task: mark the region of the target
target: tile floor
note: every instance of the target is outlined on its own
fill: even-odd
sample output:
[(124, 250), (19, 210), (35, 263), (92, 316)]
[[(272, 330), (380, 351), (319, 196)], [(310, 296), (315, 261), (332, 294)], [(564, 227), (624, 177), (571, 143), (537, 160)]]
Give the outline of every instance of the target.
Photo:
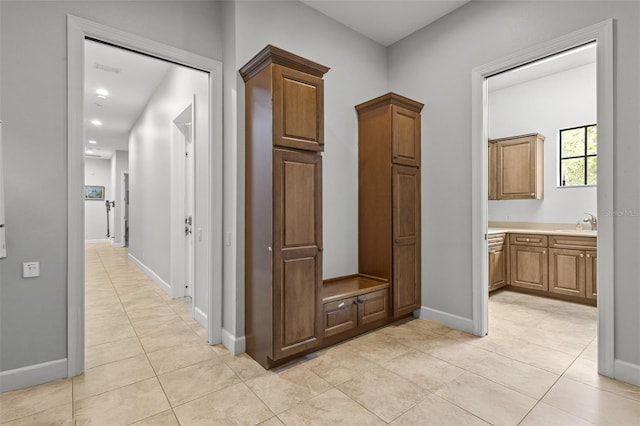
[(443, 326), (435, 322), (413, 319), (366, 335), (312, 355), (277, 371), (265, 371), (247, 355), (233, 356), (221, 346), (208, 346), (204, 329), (192, 319), (187, 303), (170, 299), (136, 267), (127, 260), (126, 250), (93, 244), (86, 248), (86, 372), (81, 376), (0, 395), (0, 423), (14, 425), (228, 425), (232, 424), (251, 425), (483, 425), (640, 425), (640, 388), (596, 375), (596, 309), (504, 291), (490, 297), (490, 335), (481, 339)]

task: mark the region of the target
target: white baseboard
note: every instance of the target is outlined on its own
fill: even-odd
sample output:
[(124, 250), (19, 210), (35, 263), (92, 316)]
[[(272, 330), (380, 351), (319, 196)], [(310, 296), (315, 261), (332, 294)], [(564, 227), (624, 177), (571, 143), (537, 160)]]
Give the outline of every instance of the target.
[(207, 314), (197, 307), (194, 307), (194, 317), (196, 321), (206, 329), (207, 327)]
[(462, 317), (434, 309), (428, 308), (423, 306), (420, 310), (419, 318), (424, 319), (436, 320), (442, 324), (449, 327), (463, 331), (471, 334), (473, 330), (473, 323), (472, 319)]
[(244, 336), (238, 337), (233, 336), (230, 332), (223, 328), (222, 331), (222, 343), (233, 355), (237, 355), (246, 352), (246, 340)]
[(164, 291), (171, 297), (172, 296), (171, 291), (171, 286), (153, 271), (149, 268), (143, 263), (130, 253), (128, 253), (129, 259), (134, 263), (148, 276)]
[(640, 365), (634, 364), (619, 360), (614, 360), (614, 376), (616, 380), (620, 380), (640, 387)]
[(107, 243), (111, 242), (111, 239), (106, 238), (104, 239), (91, 239), (85, 240), (85, 244), (105, 243)]
[(67, 363), (67, 358), (46, 362), (16, 369), (0, 372), (0, 392), (5, 392), (37, 385), (59, 379), (66, 378), (68, 370)]
[(111, 243), (114, 248), (123, 248), (124, 246), (124, 244), (122, 243), (116, 243), (115, 241)]

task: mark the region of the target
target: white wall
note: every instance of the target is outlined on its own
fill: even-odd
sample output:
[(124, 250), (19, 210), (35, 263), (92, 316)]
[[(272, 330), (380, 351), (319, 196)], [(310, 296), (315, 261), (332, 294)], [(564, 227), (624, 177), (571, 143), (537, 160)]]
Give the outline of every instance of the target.
[[(85, 241), (107, 241), (106, 232), (106, 209), (105, 200), (110, 200), (113, 194), (112, 189), (110, 160), (106, 159), (85, 158), (85, 185), (105, 186), (105, 199), (103, 200), (85, 200)], [(113, 230), (113, 210), (110, 211), (110, 230)]]
[[(208, 243), (208, 211), (202, 202), (210, 190), (207, 164), (209, 153), (208, 119), (209, 109), (208, 74), (185, 67), (173, 66), (155, 91), (140, 117), (131, 129), (129, 145), (130, 196), (129, 211), (129, 253), (160, 277), (165, 282), (171, 285), (171, 201), (171, 161), (174, 125), (172, 120), (195, 98), (196, 125), (195, 130), (195, 180), (196, 209), (194, 219), (196, 270), (196, 283), (194, 299), (197, 307), (206, 314), (208, 310), (208, 271), (210, 259), (206, 257), (205, 247)], [(202, 238), (198, 237), (202, 228)], [(184, 218), (179, 218), (181, 225)]]
[[(362, 102), (387, 92), (387, 69), (385, 48), (301, 3), (288, 1), (243, 1), (223, 5), (225, 32), (225, 60), (235, 58), (235, 64), (225, 63), (225, 125), (229, 125), (227, 118), (238, 116), (237, 127), (225, 128), (225, 152), (230, 154), (224, 160), (238, 159), (237, 182), (225, 182), (238, 190), (238, 200), (233, 201), (235, 194), (225, 191), (225, 209), (228, 201), (236, 208), (236, 224), (225, 223), (225, 232), (231, 232), (233, 243), (224, 254), (234, 249), (239, 269), (225, 267), (224, 312), (223, 328), (234, 336), (244, 335), (244, 280), (242, 259), (244, 255), (244, 194), (244, 84), (237, 71), (269, 43), (332, 68), (325, 76), (324, 108), (325, 148), (323, 160), (323, 273), (325, 278), (357, 273), (357, 118), (354, 106)], [(237, 311), (228, 310), (232, 306), (237, 306)]]
[(112, 208), (113, 218), (111, 233), (113, 240), (113, 245), (120, 248), (124, 243), (123, 227), (124, 201), (124, 197), (122, 177), (123, 172), (128, 171), (128, 151), (116, 150), (113, 155), (110, 162), (111, 172), (111, 187), (113, 189), (110, 201), (115, 201), (115, 207)]
[[(220, 5), (215, 2), (168, 1), (160, 3), (144, 1), (115, 2), (111, 1), (4, 1), (0, 2), (1, 15), (0, 30), (0, 79), (4, 145), (7, 235), (10, 256), (0, 261), (0, 314), (0, 371), (4, 372), (52, 361), (64, 362), (67, 355), (67, 140), (67, 37), (66, 15), (71, 14), (214, 59), (222, 60), (221, 27), (219, 13)], [(41, 277), (29, 279), (28, 285), (20, 276), (21, 263), (27, 260), (40, 260), (42, 273)]]
[(596, 123), (597, 119), (596, 88), (596, 64), (594, 63), (495, 91), (490, 91), (488, 101), (488, 117), (489, 137), (493, 139), (529, 133), (540, 133), (545, 136), (544, 146), (544, 195), (542, 200), (489, 200), (489, 221), (541, 222), (552, 223), (572, 223), (581, 222), (587, 212), (597, 214), (597, 188), (593, 186), (589, 187), (558, 187), (559, 155), (558, 141), (560, 129)]
[(599, 1), (595, 2), (473, 1), (389, 48), (389, 72), (391, 89), (426, 103), (422, 116), (423, 260), (423, 306), (468, 319), (472, 319), (472, 302), (471, 157), (471, 70), (531, 46), (611, 18), (615, 19), (615, 141), (599, 141), (600, 145), (613, 142), (616, 168), (615, 173), (615, 220), (615, 358), (640, 367), (640, 334), (636, 325), (640, 323), (640, 288), (637, 283), (640, 272), (640, 195), (637, 184), (640, 179), (638, 164), (640, 153), (638, 118), (640, 114), (640, 52), (637, 47), (640, 43), (640, 2)]

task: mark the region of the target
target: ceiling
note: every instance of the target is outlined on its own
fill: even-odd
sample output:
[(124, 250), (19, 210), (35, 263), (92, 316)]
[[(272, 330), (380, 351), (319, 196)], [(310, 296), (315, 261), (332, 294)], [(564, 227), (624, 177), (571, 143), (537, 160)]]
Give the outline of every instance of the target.
[[(128, 150), (129, 132), (158, 86), (173, 64), (154, 58), (94, 41), (86, 40), (85, 45), (85, 73), (84, 108), (85, 152), (86, 157), (111, 158), (115, 150)], [(99, 89), (105, 89), (110, 93), (104, 98), (99, 98), (95, 90)], [(92, 120), (98, 120), (102, 122), (101, 126), (92, 125)], [(96, 143), (89, 143), (90, 139)]]
[(375, 41), (384, 46), (388, 46), (400, 40), (431, 23), (470, 1), (470, 0), (350, 0), (343, 1), (332, 0), (301, 0), (302, 2), (341, 23)]

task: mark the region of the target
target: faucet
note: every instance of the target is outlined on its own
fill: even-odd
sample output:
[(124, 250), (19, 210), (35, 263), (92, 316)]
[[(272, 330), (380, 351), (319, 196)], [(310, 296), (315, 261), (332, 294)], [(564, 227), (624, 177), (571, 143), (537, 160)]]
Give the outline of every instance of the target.
[(590, 217), (583, 218), (583, 222), (587, 222), (590, 223), (591, 229), (591, 230), (596, 231), (597, 229), (597, 219), (595, 215), (588, 213), (584, 213)]

